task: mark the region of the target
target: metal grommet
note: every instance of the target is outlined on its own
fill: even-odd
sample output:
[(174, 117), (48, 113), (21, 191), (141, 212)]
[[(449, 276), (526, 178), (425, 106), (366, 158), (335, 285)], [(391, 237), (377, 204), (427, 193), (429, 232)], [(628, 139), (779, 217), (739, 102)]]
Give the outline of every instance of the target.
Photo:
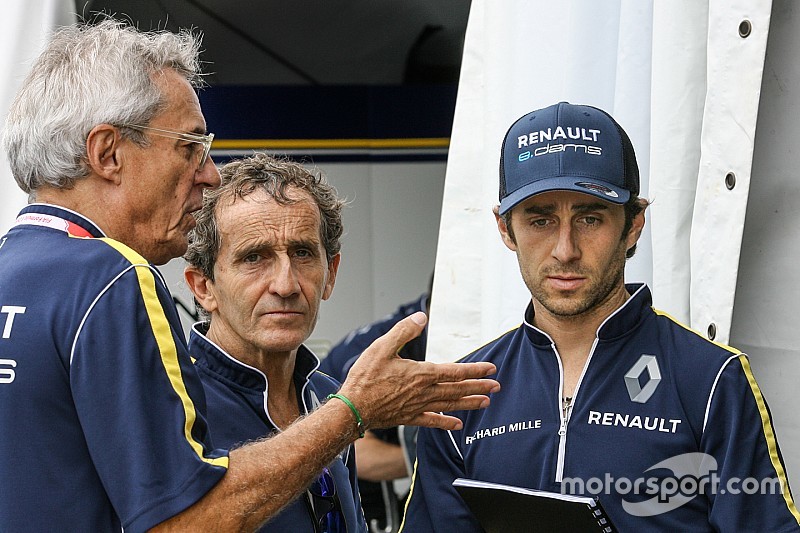
[(736, 177), (734, 173), (732, 172), (728, 172), (725, 177), (725, 184), (728, 190), (732, 190), (735, 186), (736, 182)]
[(751, 34), (752, 30), (752, 25), (750, 21), (745, 19), (740, 22), (738, 30), (739, 34), (741, 38), (747, 38)]
[(710, 340), (714, 340), (716, 336), (716, 327), (714, 323), (710, 323), (708, 327), (707, 335)]

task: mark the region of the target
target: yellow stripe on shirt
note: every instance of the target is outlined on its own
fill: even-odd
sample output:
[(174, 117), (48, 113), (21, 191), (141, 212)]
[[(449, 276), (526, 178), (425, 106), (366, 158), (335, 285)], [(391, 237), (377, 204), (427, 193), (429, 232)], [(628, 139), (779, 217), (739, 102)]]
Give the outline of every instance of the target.
[(752, 372), (747, 357), (738, 350), (726, 345), (712, 341), (686, 326), (665, 312), (654, 309), (657, 314), (668, 318), (675, 323), (684, 328), (691, 331), (712, 343), (732, 353), (737, 354), (752, 392), (758, 408), (762, 424), (762, 428), (767, 444), (771, 462), (781, 485), (782, 494), (788, 509), (792, 514), (797, 522), (800, 523), (800, 514), (797, 509), (790, 492), (788, 482), (785, 471), (778, 454), (777, 443), (769, 414), (763, 396)]
[(408, 508), (410, 504), (412, 495), (413, 495), (415, 483), (417, 478), (418, 459), (415, 459), (413, 471), (411, 478), (411, 485), (404, 506), (404, 512), (398, 533), (403, 533), (406, 522), (406, 518), (408, 513)]
[(780, 460), (777, 449), (777, 444), (772, 426), (771, 420), (762, 394), (753, 374), (748, 360), (746, 356), (740, 354), (739, 359), (757, 404), (762, 423), (762, 428), (768, 447), (770, 459), (780, 482), (783, 496), (789, 510), (792, 514), (797, 522), (800, 523), (800, 514), (797, 509), (790, 492), (785, 470)]
[(201, 460), (213, 465), (228, 468), (229, 457), (208, 458), (203, 455), (203, 446), (192, 437), (192, 430), (196, 417), (196, 410), (183, 381), (177, 350), (169, 323), (157, 295), (155, 277), (147, 261), (136, 252), (125, 245), (112, 239), (104, 238), (102, 240), (114, 248), (134, 265), (137, 275), (146, 310), (154, 336), (158, 346), (161, 360), (173, 389), (180, 399), (185, 413), (184, 436), (191, 447)]

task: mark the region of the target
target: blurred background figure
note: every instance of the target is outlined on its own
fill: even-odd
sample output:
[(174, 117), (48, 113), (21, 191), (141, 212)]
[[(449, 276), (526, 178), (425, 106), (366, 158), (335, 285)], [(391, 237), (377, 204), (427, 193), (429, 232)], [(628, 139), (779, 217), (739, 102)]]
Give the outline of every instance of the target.
[[(370, 531), (392, 533), (398, 530), (409, 486), (408, 479), (412, 473), (415, 459), (416, 427), (399, 426), (391, 428), (366, 431), (366, 437), (356, 442), (356, 458), (358, 477), (358, 487), (361, 494), (361, 502)], [(360, 355), (374, 340), (382, 335), (403, 318), (417, 311), (429, 312), (433, 274), (430, 275), (427, 291), (414, 300), (401, 305), (390, 315), (354, 330), (332, 348), (320, 365), (320, 370), (340, 381), (345, 379), (349, 370)], [(424, 361), (427, 341), (427, 326), (422, 334), (403, 346), (399, 353), (401, 357), (418, 361)]]

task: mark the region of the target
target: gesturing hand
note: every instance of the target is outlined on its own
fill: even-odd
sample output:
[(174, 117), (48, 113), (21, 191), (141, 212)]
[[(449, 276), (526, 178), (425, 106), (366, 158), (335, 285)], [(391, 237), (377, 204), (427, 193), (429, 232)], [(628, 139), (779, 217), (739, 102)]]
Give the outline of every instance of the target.
[(480, 379), (497, 372), (492, 363), (442, 363), (418, 362), (401, 358), (397, 354), (403, 345), (421, 333), (427, 321), (424, 313), (418, 312), (397, 323), (389, 332), (372, 343), (362, 354), (350, 370), (341, 390), (357, 407), (367, 428), (396, 426), (401, 424), (452, 429), (460, 429), (461, 421), (454, 417), (440, 414), (447, 411), (480, 409), (489, 405), (489, 399), (486, 395), (500, 390), (499, 383), (491, 379)]

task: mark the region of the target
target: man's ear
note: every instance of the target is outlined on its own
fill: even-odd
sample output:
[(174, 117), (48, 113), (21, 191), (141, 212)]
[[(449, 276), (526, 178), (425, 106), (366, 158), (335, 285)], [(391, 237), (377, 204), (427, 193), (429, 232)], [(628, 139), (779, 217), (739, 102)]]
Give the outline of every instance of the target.
[(121, 160), (119, 152), (123, 140), (117, 128), (109, 124), (99, 124), (92, 129), (87, 137), (86, 143), (86, 147), (88, 163), (94, 174), (98, 175), (106, 179), (110, 179), (116, 181), (121, 165)]
[(187, 284), (197, 302), (210, 314), (217, 308), (217, 304), (213, 290), (213, 282), (206, 277), (199, 269), (193, 266), (186, 266), (184, 272), (184, 276)]
[(631, 227), (626, 238), (626, 250), (628, 250), (638, 242), (645, 224), (645, 210), (643, 210), (633, 218)]
[(337, 254), (328, 262), (328, 275), (324, 291), (323, 290), (322, 300), (327, 300), (332, 294), (341, 258), (341, 254)]
[(503, 216), (499, 215), (499, 204), (493, 208), (493, 213), (495, 217), (499, 232), (504, 243), (510, 250), (516, 252), (517, 248), (515, 240), (511, 231), (507, 226)]

